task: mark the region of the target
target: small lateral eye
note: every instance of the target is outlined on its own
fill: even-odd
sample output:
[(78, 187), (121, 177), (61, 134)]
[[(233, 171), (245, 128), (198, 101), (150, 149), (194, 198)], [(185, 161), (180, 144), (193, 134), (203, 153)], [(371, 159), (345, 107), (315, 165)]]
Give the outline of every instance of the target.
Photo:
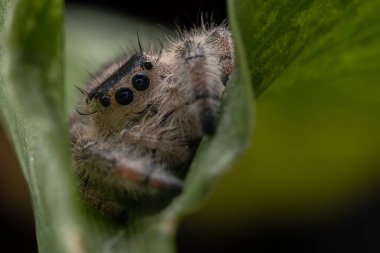
[(149, 87), (150, 83), (149, 77), (146, 74), (142, 73), (138, 73), (134, 75), (132, 79), (132, 84), (135, 89), (139, 91), (143, 91), (147, 89)]
[(103, 107), (107, 107), (109, 106), (111, 101), (110, 100), (107, 96), (104, 96), (100, 98), (100, 102)]
[(115, 101), (121, 105), (126, 105), (132, 102), (133, 98), (133, 91), (131, 89), (127, 88), (120, 88), (116, 91), (115, 96)]
[(154, 67), (153, 66), (152, 62), (148, 61), (146, 61), (146, 63), (145, 61), (143, 65), (146, 70), (150, 70)]

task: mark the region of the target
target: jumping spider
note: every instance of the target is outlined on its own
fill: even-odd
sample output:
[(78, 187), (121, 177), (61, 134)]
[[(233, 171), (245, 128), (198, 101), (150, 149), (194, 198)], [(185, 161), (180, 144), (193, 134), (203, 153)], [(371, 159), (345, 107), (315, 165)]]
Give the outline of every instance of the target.
[(231, 74), (233, 61), (233, 50), (230, 31), (225, 25), (217, 26), (202, 25), (200, 28), (178, 33), (178, 38), (169, 41), (157, 52), (153, 49), (145, 52), (140, 45), (140, 50), (132, 54), (123, 55), (97, 72), (87, 86), (89, 91), (81, 90), (84, 96), (82, 103), (70, 119), (70, 130), (75, 171), (80, 180), (80, 189), (85, 202), (110, 218), (120, 221), (132, 216), (142, 215), (156, 212), (164, 207), (183, 190), (183, 182), (194, 154), (203, 136), (213, 134), (217, 126), (219, 105), (224, 88)]

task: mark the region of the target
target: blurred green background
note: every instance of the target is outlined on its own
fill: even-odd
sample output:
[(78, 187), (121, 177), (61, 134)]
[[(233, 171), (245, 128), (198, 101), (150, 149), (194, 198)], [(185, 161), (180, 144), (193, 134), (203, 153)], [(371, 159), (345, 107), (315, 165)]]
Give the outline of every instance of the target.
[[(237, 1), (242, 3), (238, 18), (245, 36), (243, 40), (249, 57), (257, 98), (255, 102), (255, 128), (251, 147), (233, 169), (218, 183), (209, 200), (199, 212), (185, 219), (179, 231), (178, 242), (179, 252), (231, 252), (247, 247), (255, 252), (266, 252), (273, 250), (296, 252), (380, 252), (377, 239), (380, 235), (379, 202), (380, 133), (380, 76), (380, 36), (379, 19), (373, 18), (379, 6), (375, 1), (360, 5), (355, 1), (339, 1), (329, 4), (320, 4), (327, 2), (300, 1), (293, 6), (284, 4), (281, 13), (271, 8), (269, 2), (244, 6), (246, 1)], [(226, 7), (222, 1), (210, 1), (206, 3), (178, 3), (170, 1), (142, 5), (126, 1), (96, 1), (68, 1), (67, 5), (66, 24), (66, 81), (69, 87), (82, 84), (98, 66), (136, 44), (136, 33), (140, 33), (143, 43), (149, 45), (173, 30), (173, 21), (188, 27), (196, 21), (200, 10), (213, 13), (215, 20), (219, 23), (226, 18)], [(19, 252), (36, 252), (32, 216), (23, 180), (14, 155), (3, 134), (1, 135), (0, 160), (0, 199), (3, 204), (0, 209), (4, 246), (13, 238), (26, 242), (17, 245)], [(77, 90), (68, 88), (68, 105), (73, 105), (76, 100)]]

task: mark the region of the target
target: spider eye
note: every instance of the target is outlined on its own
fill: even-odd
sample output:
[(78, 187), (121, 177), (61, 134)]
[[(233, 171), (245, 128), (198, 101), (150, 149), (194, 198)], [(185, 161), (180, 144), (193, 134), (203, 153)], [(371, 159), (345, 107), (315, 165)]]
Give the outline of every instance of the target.
[(111, 101), (110, 100), (107, 96), (104, 96), (100, 98), (100, 102), (103, 107), (107, 107), (109, 106)]
[(146, 63), (145, 61), (143, 65), (146, 70), (150, 70), (154, 67), (153, 66), (152, 62), (148, 61), (146, 61)]
[(146, 74), (142, 73), (138, 73), (134, 75), (132, 79), (132, 83), (134, 88), (139, 91), (143, 91), (147, 89), (149, 87), (150, 83), (149, 77)]
[(133, 98), (133, 93), (131, 89), (127, 88), (120, 88), (116, 91), (115, 96), (115, 101), (121, 105), (126, 105), (132, 102)]

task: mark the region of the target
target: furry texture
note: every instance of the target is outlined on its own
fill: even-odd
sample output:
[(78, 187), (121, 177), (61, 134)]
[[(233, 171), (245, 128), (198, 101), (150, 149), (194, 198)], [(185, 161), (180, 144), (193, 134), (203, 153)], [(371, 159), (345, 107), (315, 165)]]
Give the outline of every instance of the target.
[[(219, 105), (225, 85), (231, 74), (233, 62), (233, 48), (229, 29), (225, 26), (211, 26), (202, 25), (200, 28), (178, 33), (178, 37), (171, 39), (157, 52), (144, 52), (140, 45), (140, 51), (130, 55), (125, 55), (105, 66), (92, 77), (88, 84), (87, 91), (80, 89), (84, 96), (83, 103), (70, 118), (70, 127), (75, 171), (80, 180), (80, 188), (85, 201), (106, 215), (117, 220), (124, 220), (129, 216), (142, 215), (160, 210), (182, 191), (183, 182), (194, 154), (202, 137), (214, 133), (217, 127)], [(144, 84), (148, 83), (148, 87), (143, 90), (136, 89), (133, 79), (138, 75), (148, 77), (140, 80)], [(121, 105), (117, 98), (119, 92), (130, 100)]]

